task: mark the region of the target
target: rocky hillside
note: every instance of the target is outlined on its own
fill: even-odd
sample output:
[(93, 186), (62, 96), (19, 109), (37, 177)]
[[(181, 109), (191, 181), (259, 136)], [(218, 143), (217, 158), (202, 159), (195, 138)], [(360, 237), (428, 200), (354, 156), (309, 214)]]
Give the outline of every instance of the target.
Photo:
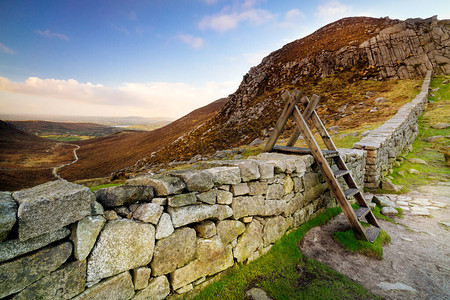
[[(315, 92), (322, 96), (318, 111), (331, 123), (342, 116), (335, 112), (338, 106), (353, 104), (352, 109), (357, 109), (359, 104), (367, 113), (370, 109), (363, 101), (367, 100), (363, 90), (357, 99), (349, 99), (350, 95), (346, 92), (348, 85), (368, 80), (383, 81), (394, 79), (423, 78), (427, 70), (433, 69), (434, 73), (450, 74), (450, 20), (438, 20), (434, 17), (427, 19), (409, 19), (404, 21), (381, 18), (354, 17), (341, 19), (322, 28), (307, 37), (294, 41), (265, 57), (259, 65), (250, 69), (243, 79), (237, 91), (229, 96), (229, 100), (216, 116), (190, 132), (185, 134), (173, 143), (160, 149), (134, 166), (124, 169), (131, 172), (162, 167), (161, 163), (177, 160), (187, 160), (198, 154), (206, 155), (221, 149), (226, 149), (250, 143), (253, 139), (267, 137), (276, 121), (283, 106), (280, 94), (286, 89), (298, 89), (308, 96)], [(323, 84), (326, 78), (332, 78), (327, 84)]]

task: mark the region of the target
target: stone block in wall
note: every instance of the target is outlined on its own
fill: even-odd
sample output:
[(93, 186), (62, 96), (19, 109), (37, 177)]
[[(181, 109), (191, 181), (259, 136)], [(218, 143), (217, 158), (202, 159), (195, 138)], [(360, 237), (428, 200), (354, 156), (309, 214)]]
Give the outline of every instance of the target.
[(127, 300), (132, 298), (135, 293), (130, 273), (127, 271), (106, 279), (85, 290), (86, 291), (71, 299), (76, 300), (103, 300), (108, 299)]
[(122, 185), (118, 186), (114, 186), (100, 189), (95, 192), (96, 197), (97, 201), (107, 208), (115, 207), (133, 203), (138, 202), (149, 202), (153, 199), (154, 195), (154, 190), (151, 186), (141, 185)]
[(103, 215), (104, 211), (104, 209), (102, 205), (98, 202), (96, 201), (92, 201), (91, 204), (91, 215)]
[(6, 261), (30, 252), (44, 247), (54, 242), (62, 239), (66, 237), (70, 234), (70, 230), (65, 227), (61, 228), (61, 229), (32, 238), (24, 241), (20, 241), (19, 239), (8, 240), (0, 243), (0, 262)]
[(193, 258), (197, 250), (196, 239), (196, 230), (186, 227), (177, 230), (169, 237), (159, 240), (156, 244), (154, 253), (154, 257), (151, 263), (152, 273), (156, 276), (167, 274), (175, 270), (175, 269), (183, 266)]
[(146, 288), (137, 292), (132, 300), (161, 300), (166, 298), (169, 294), (171, 290), (169, 282), (166, 276), (159, 276), (151, 280)]
[(305, 222), (306, 222), (306, 211), (303, 209), (299, 209), (301, 210), (297, 210), (293, 215), (293, 227), (298, 227)]
[(365, 183), (365, 187), (366, 187), (370, 189), (375, 189), (379, 188), (380, 184), (380, 182), (367, 182)]
[(205, 170), (197, 171), (182, 170), (180, 171), (176, 171), (169, 173), (173, 176), (180, 177), (185, 183), (188, 191), (195, 192), (204, 192), (210, 190), (214, 185), (212, 174)]
[(7, 236), (13, 227), (16, 222), (17, 204), (14, 200), (9, 192), (0, 192), (0, 242), (2, 242)]
[(239, 167), (216, 167), (214, 168), (208, 169), (208, 172), (212, 175), (212, 179), (214, 183), (214, 184), (219, 186), (221, 185), (236, 184), (241, 182), (241, 175)]
[(285, 195), (284, 190), (283, 184), (273, 184), (269, 185), (267, 190), (266, 199), (270, 200), (275, 199), (280, 199)]
[(231, 186), (231, 191), (233, 194), (233, 196), (241, 196), (249, 194), (250, 190), (248, 184), (245, 182), (241, 183), (235, 184)]
[(170, 215), (167, 213), (163, 213), (161, 216), (157, 226), (156, 227), (156, 234), (155, 236), (157, 240), (162, 239), (168, 237), (174, 232), (174, 228), (171, 219)]
[(18, 221), (19, 239), (24, 240), (44, 234), (61, 228), (77, 221), (91, 214), (91, 202), (95, 200), (95, 196), (87, 187), (75, 184), (62, 180), (53, 181), (27, 189), (19, 191), (13, 193), (13, 198), (19, 203), (18, 216)]
[(225, 245), (236, 239), (236, 238), (246, 230), (245, 224), (241, 222), (236, 220), (224, 220), (217, 223), (217, 233), (220, 238)]
[[(153, 203), (145, 203), (138, 206), (133, 213), (133, 218), (137, 219), (144, 222), (154, 224), (154, 225), (158, 224), (158, 222), (162, 214), (164, 209), (163, 206)], [(195, 199), (195, 194), (194, 197)]]
[(303, 176), (303, 180), (305, 188), (305, 192), (306, 191), (320, 184), (319, 175), (318, 173), (310, 172), (308, 172)]
[(301, 193), (295, 193), (295, 194), (286, 204), (284, 212), (283, 210), (283, 215), (286, 216), (292, 215), (294, 213), (300, 209), (305, 206), (305, 198), (303, 194)]
[(55, 271), (37, 281), (29, 286), (13, 297), (14, 300), (41, 299), (69, 299), (83, 292), (85, 288), (86, 272), (86, 260), (81, 261), (76, 261), (65, 264)]
[(224, 205), (228, 205), (232, 204), (233, 199), (233, 195), (231, 192), (222, 190), (218, 190), (217, 193), (217, 203), (220, 204)]
[(268, 188), (268, 182), (254, 181), (248, 183), (249, 191), (249, 195), (255, 196), (256, 195), (266, 195)]
[(306, 204), (313, 200), (317, 198), (324, 193), (324, 192), (328, 187), (329, 186), (325, 183), (323, 184), (318, 184), (314, 186), (307, 188), (305, 188), (305, 192), (304, 192)]
[(197, 200), (196, 194), (194, 193), (184, 193), (182, 194), (169, 197), (168, 198), (168, 205), (172, 207), (177, 207), (186, 206), (188, 205), (195, 204)]
[(232, 206), (234, 217), (234, 219), (239, 219), (246, 216), (260, 215), (264, 213), (264, 196), (257, 196), (249, 197), (243, 196), (245, 197), (235, 197), (233, 200)]
[(72, 245), (69, 241), (55, 246), (45, 248), (28, 256), (23, 256), (15, 260), (0, 264), (0, 273), (2, 277), (2, 281), (0, 287), (0, 298), (2, 298), (22, 290), (26, 287), (59, 268), (70, 256), (72, 252)]
[(106, 221), (105, 217), (99, 216), (88, 216), (72, 225), (72, 231), (70, 239), (74, 246), (74, 257), (78, 260), (82, 260), (86, 259), (95, 243), (99, 234), (103, 227)]
[(216, 205), (217, 209), (217, 214), (216, 218), (213, 219), (218, 220), (220, 221), (229, 218), (233, 216), (233, 212), (232, 208), (227, 205)]
[(264, 226), (263, 233), (263, 244), (265, 247), (270, 245), (274, 243), (282, 237), (286, 231), (288, 226), (286, 219), (280, 216), (275, 217), (266, 219), (266, 222)]
[(299, 192), (303, 191), (304, 189), (303, 176), (301, 177), (295, 177), (293, 178), (294, 184), (294, 192), (298, 193)]
[(171, 282), (173, 289), (177, 290), (191, 283), (200, 278), (218, 273), (234, 265), (234, 263), (231, 245), (225, 246), (219, 237), (217, 236), (210, 239), (198, 239), (197, 259), (189, 263), (185, 266), (176, 270), (170, 274)]
[(147, 267), (141, 267), (131, 270), (131, 272), (134, 288), (136, 290), (141, 290), (147, 287), (149, 283), (149, 281), (151, 274), (151, 269)]
[(202, 202), (204, 203), (213, 205), (214, 204), (217, 202), (217, 197), (218, 191), (216, 190), (212, 190), (199, 194), (197, 194), (197, 198)]
[(242, 162), (240, 162), (236, 165), (238, 166), (240, 170), (241, 176), (243, 182), (247, 182), (253, 180), (259, 179), (261, 175), (260, 176), (259, 168), (258, 164), (254, 161), (250, 160), (242, 160)]
[(291, 177), (289, 176), (287, 176), (283, 185), (284, 195), (286, 195), (292, 192), (294, 187), (294, 183)]
[(249, 257), (259, 248), (263, 245), (263, 237), (262, 233), (263, 231), (263, 227), (257, 220), (253, 220), (248, 226), (246, 230), (239, 238), (236, 246), (233, 251), (233, 254), (236, 259), (238, 263), (242, 263)]
[(155, 229), (153, 225), (125, 219), (107, 222), (100, 234), (97, 241), (88, 258), (87, 273), (87, 284), (91, 285), (99, 281), (104, 278), (118, 274), (124, 271), (147, 265), (152, 259), (155, 243)]
[(219, 219), (219, 205), (211, 205), (201, 204), (199, 205), (194, 205), (175, 208), (169, 207), (168, 212), (171, 217), (173, 225), (176, 228), (189, 224), (199, 222), (208, 219)]
[(126, 183), (132, 185), (147, 185), (153, 187), (157, 196), (165, 196), (175, 194), (180, 194), (186, 187), (186, 185), (180, 178), (171, 176), (161, 175), (145, 175), (126, 180)]
[(286, 209), (287, 204), (285, 200), (265, 200), (264, 203), (264, 209), (262, 213), (260, 213), (260, 216), (276, 216), (282, 214)]
[(198, 236), (202, 238), (210, 238), (214, 236), (217, 232), (215, 223), (209, 220), (206, 220), (194, 226)]
[(274, 163), (265, 161), (255, 161), (258, 165), (260, 175), (260, 179), (264, 180), (265, 179), (269, 179), (273, 177), (274, 175), (275, 168)]

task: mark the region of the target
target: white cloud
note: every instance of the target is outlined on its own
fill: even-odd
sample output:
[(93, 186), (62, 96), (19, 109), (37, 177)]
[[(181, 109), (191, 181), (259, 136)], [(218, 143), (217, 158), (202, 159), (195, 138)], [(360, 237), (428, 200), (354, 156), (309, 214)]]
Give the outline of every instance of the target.
[(326, 20), (333, 20), (348, 16), (350, 15), (352, 10), (351, 7), (341, 3), (337, 0), (333, 0), (323, 5), (319, 5), (317, 8), (315, 15)]
[(181, 35), (176, 36), (176, 38), (184, 43), (188, 44), (190, 46), (195, 49), (200, 49), (204, 46), (205, 42), (205, 40), (199, 37), (196, 37), (192, 35), (185, 35), (181, 34)]
[[(30, 77), (24, 82), (11, 82), (8, 78), (0, 77), (0, 92), (11, 95), (8, 97), (2, 97), (2, 111), (9, 113), (18, 113), (26, 111), (32, 113), (64, 114), (81, 115), (110, 115), (125, 116), (130, 114), (151, 117), (180, 117), (195, 109), (233, 92), (238, 87), (238, 82), (209, 82), (201, 86), (196, 86), (185, 83), (155, 82), (143, 83), (125, 83), (118, 87), (106, 87), (100, 84), (81, 83), (76, 80), (41, 79), (36, 77)], [(21, 99), (20, 106), (17, 105), (17, 98)], [(7, 102), (9, 98), (16, 100)]]
[(254, 8), (261, 1), (257, 0), (247, 0), (242, 2), (243, 3), (238, 2), (233, 6), (226, 6), (219, 13), (212, 15), (204, 16), (198, 24), (198, 27), (203, 30), (210, 29), (222, 33), (231, 30), (236, 29), (240, 24), (245, 22), (255, 26), (259, 26), (275, 19), (275, 15), (264, 9)]
[(298, 9), (290, 9), (285, 15), (286, 20), (289, 21), (294, 21), (298, 19), (301, 19), (305, 17), (304, 13), (303, 13)]
[(15, 51), (10, 48), (9, 48), (2, 43), (0, 41), (0, 50), (6, 53), (11, 54), (15, 54)]
[(54, 37), (59, 39), (69, 41), (69, 39), (67, 35), (59, 33), (52, 32), (48, 29), (44, 31), (39, 30), (35, 31), (40, 35), (47, 38), (54, 38)]

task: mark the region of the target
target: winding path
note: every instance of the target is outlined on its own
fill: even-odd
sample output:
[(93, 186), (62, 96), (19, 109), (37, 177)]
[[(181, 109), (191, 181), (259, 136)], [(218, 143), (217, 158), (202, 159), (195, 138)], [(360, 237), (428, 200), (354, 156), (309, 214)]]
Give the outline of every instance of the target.
[(76, 151), (80, 149), (80, 146), (75, 144), (65, 144), (67, 145), (76, 146), (76, 147), (73, 151), (75, 160), (71, 162), (65, 164), (59, 165), (61, 166), (54, 167), (52, 173), (56, 179), (60, 180), (64, 180), (64, 178), (63, 178), (58, 174), (58, 170), (66, 166), (71, 165), (77, 162), (78, 160), (79, 159), (77, 154)]

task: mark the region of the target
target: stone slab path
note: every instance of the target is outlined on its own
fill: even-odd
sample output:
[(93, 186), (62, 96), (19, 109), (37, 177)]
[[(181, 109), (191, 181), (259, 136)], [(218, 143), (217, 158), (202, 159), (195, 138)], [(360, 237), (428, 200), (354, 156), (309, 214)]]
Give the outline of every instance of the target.
[(341, 273), (358, 282), (378, 296), (388, 299), (450, 299), (450, 183), (420, 187), (417, 191), (402, 195), (387, 195), (391, 201), (403, 208), (404, 217), (393, 217), (397, 224), (380, 220), (382, 228), (388, 232), (392, 240), (390, 244), (383, 247), (384, 253), (384, 260), (380, 261), (366, 256), (345, 251), (332, 237), (333, 232), (349, 228), (344, 216), (340, 215), (324, 226), (315, 228), (308, 232), (302, 242), (300, 248), (303, 254), (326, 264)]

